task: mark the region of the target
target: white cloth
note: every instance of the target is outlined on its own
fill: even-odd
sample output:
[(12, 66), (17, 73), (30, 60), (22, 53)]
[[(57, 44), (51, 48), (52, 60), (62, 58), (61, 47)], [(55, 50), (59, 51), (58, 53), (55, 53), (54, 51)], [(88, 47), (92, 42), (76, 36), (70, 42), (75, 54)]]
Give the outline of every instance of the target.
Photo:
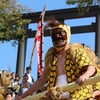
[(27, 74), (28, 78), (28, 82), (32, 84), (33, 84), (32, 79), (32, 78), (31, 74)]
[(18, 85), (19, 81), (15, 81), (12, 85)]
[(26, 92), (28, 89), (29, 88), (22, 88), (22, 93)]
[[(65, 74), (61, 75), (59, 75), (56, 80), (56, 85), (54, 86), (61, 86), (69, 83), (67, 82), (66, 78), (67, 79)], [(65, 93), (61, 94), (62, 98), (70, 98), (70, 93), (68, 92), (63, 92)]]

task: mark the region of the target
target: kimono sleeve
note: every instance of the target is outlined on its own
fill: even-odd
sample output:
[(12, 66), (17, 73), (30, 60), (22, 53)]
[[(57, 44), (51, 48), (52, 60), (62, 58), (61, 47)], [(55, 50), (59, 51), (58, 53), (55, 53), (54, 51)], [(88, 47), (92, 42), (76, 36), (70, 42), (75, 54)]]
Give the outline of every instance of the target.
[(80, 48), (76, 50), (76, 62), (75, 60), (77, 67), (82, 68), (83, 66), (92, 65), (93, 65), (92, 61), (91, 60), (88, 56), (86, 52), (82, 49), (80, 49)]

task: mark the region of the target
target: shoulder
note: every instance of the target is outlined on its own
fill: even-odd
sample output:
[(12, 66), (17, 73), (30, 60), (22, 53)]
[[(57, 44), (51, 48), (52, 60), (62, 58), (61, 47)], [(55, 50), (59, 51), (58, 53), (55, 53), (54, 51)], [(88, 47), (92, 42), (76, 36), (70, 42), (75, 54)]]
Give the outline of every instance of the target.
[(73, 43), (68, 45), (68, 49), (75, 50), (84, 48), (83, 47), (83, 45), (78, 43)]
[(51, 66), (52, 59), (56, 51), (54, 47), (50, 47), (52, 48), (49, 48), (46, 54), (45, 59), (45, 65), (47, 68), (50, 64)]
[(55, 52), (55, 48), (53, 46), (49, 48), (46, 54), (46, 57), (54, 53)]
[(31, 87), (31, 83), (29, 82), (28, 81), (28, 86)]
[(89, 48), (84, 44), (74, 43), (73, 44), (69, 44), (68, 47), (69, 51), (72, 53), (81, 52), (79, 53), (83, 52), (82, 53), (86, 51), (84, 50)]

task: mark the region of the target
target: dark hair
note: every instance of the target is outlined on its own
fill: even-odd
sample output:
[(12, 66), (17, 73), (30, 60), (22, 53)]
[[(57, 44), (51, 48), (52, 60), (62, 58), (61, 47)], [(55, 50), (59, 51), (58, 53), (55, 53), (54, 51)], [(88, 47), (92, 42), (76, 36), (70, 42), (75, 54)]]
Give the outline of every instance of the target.
[(28, 79), (28, 75), (26, 74), (24, 74), (23, 77), (27, 77)]
[(61, 24), (64, 25), (64, 21), (62, 19), (61, 21), (56, 19), (54, 15), (50, 16), (46, 18), (46, 23), (48, 23), (44, 26), (44, 30), (45, 29), (49, 27), (53, 27), (57, 26)]
[(31, 71), (31, 67), (26, 67), (26, 70), (30, 69)]
[(6, 71), (7, 70), (3, 70), (2, 72)]
[(11, 75), (16, 73), (12, 72)]
[(5, 99), (7, 96), (7, 95), (11, 95), (12, 98), (12, 92), (7, 92), (5, 95)]
[(18, 77), (20, 80), (20, 76), (17, 74), (16, 73), (15, 78)]

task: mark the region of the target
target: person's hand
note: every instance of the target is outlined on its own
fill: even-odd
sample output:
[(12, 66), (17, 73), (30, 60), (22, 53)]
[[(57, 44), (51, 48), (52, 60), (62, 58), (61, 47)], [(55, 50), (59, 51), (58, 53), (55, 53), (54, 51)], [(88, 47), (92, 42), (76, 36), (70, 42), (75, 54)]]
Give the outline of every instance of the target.
[(52, 99), (61, 99), (61, 95), (59, 94), (62, 94), (62, 90), (61, 87), (51, 87), (48, 91), (48, 93)]
[(80, 76), (76, 81), (77, 84), (81, 86), (84, 82), (85, 80), (89, 79), (89, 75), (88, 74), (84, 74)]
[(22, 96), (16, 96), (14, 100), (21, 100), (22, 98)]
[(61, 87), (51, 87), (46, 93), (45, 95), (41, 96), (39, 100), (57, 100), (61, 99), (61, 95), (59, 95), (63, 93), (62, 92)]
[(94, 92), (93, 90), (92, 97), (95, 98), (97, 99), (95, 100), (100, 100), (100, 91), (99, 90), (95, 90)]
[(39, 99), (40, 100), (52, 100), (52, 99), (48, 93), (46, 91), (46, 94), (41, 96)]

